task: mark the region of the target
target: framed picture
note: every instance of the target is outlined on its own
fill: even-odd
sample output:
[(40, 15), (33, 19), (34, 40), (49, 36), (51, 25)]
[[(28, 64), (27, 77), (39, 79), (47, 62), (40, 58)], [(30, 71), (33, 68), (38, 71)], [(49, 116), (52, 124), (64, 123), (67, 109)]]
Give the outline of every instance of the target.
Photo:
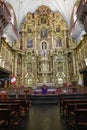
[(46, 28), (42, 28), (41, 31), (41, 38), (46, 38), (47, 36), (47, 29)]
[(62, 43), (61, 39), (57, 39), (56, 42), (56, 47), (62, 47)]
[(28, 39), (27, 47), (30, 48), (34, 47), (33, 46), (33, 40), (32, 39)]

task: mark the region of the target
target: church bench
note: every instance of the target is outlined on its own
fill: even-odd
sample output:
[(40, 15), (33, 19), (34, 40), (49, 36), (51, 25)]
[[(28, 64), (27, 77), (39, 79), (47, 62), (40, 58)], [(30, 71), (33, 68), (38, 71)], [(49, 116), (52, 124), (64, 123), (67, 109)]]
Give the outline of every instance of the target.
[(20, 117), (20, 105), (17, 103), (0, 103), (0, 109), (9, 109), (11, 117), (12, 116), (19, 115)]
[(23, 111), (25, 117), (27, 114), (28, 111), (29, 113), (29, 100), (25, 99), (7, 99), (5, 100), (0, 100), (0, 103), (3, 104), (3, 103), (6, 104), (17, 104), (18, 103), (20, 107), (20, 111)]
[(12, 130), (10, 129), (19, 127), (22, 121), (22, 117), (21, 119), (20, 116), (13, 116), (11, 115), (11, 111), (10, 110), (6, 108), (7, 109), (3, 108), (1, 109), (0, 110), (0, 124), (1, 122), (0, 128), (4, 128), (7, 127), (7, 129)]
[(62, 99), (59, 103), (60, 107), (60, 111), (64, 117), (64, 113), (66, 110), (67, 104), (72, 104), (83, 103), (87, 103), (87, 99)]
[(10, 121), (9, 110), (7, 109), (3, 109), (5, 108), (1, 109), (0, 107), (0, 127), (1, 129), (5, 127), (7, 127), (7, 129), (10, 125)]
[(82, 103), (78, 102), (80, 103), (68, 103), (65, 108), (64, 113), (64, 117), (65, 117), (67, 121), (69, 121), (70, 115), (70, 114), (76, 110), (77, 109), (87, 109), (87, 103)]
[(82, 128), (87, 128), (87, 109), (77, 109), (73, 112), (71, 112), (71, 117), (69, 123), (72, 129), (73, 128), (77, 129)]

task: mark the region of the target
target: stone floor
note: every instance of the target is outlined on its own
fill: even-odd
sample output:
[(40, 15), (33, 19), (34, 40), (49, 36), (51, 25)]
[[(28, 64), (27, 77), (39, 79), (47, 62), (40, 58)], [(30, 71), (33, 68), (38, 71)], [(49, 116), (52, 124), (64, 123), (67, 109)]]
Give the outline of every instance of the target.
[(27, 120), (27, 125), (26, 130), (69, 130), (69, 128), (65, 123), (63, 119), (61, 118), (59, 109), (58, 105), (39, 105), (37, 106), (35, 105), (30, 108), (29, 116), (29, 120)]
[[(33, 105), (30, 107), (29, 114), (26, 118), (24, 118), (23, 122), (24, 122), (20, 127), (20, 128), (15, 129), (17, 130), (78, 130), (76, 129), (72, 129), (65, 121), (63, 117), (64, 116), (61, 116), (60, 112), (59, 107), (58, 105), (54, 105), (50, 104), (51, 105)], [(87, 127), (86, 129), (82, 128), (78, 129), (81, 130), (87, 130)], [(6, 130), (8, 129), (3, 129)]]

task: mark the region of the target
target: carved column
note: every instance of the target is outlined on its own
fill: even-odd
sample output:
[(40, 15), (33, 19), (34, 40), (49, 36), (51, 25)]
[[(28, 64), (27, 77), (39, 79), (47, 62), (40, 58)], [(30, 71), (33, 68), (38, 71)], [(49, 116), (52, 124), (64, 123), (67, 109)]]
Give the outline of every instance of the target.
[(69, 70), (68, 66), (69, 62), (68, 64), (68, 58), (66, 53), (66, 80), (68, 85), (69, 83), (69, 77), (70, 79), (69, 74)]
[(35, 44), (34, 48), (36, 51), (37, 47), (37, 38), (36, 27), (36, 21), (35, 23)]
[(16, 77), (17, 75), (17, 53), (15, 53), (15, 60), (14, 58), (15, 62), (15, 68), (14, 73)]
[(75, 56), (75, 52), (72, 53), (73, 61), (73, 67), (74, 77), (76, 74), (76, 65)]

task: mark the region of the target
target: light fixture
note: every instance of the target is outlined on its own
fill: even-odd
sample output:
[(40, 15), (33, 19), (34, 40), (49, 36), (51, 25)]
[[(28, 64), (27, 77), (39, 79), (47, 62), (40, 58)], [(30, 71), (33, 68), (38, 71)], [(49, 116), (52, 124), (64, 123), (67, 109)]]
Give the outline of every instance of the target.
[(2, 66), (4, 69), (5, 64), (5, 60), (2, 60)]
[(87, 59), (86, 57), (85, 61), (86, 67), (87, 65)]
[(2, 56), (0, 54), (0, 64), (2, 60)]

